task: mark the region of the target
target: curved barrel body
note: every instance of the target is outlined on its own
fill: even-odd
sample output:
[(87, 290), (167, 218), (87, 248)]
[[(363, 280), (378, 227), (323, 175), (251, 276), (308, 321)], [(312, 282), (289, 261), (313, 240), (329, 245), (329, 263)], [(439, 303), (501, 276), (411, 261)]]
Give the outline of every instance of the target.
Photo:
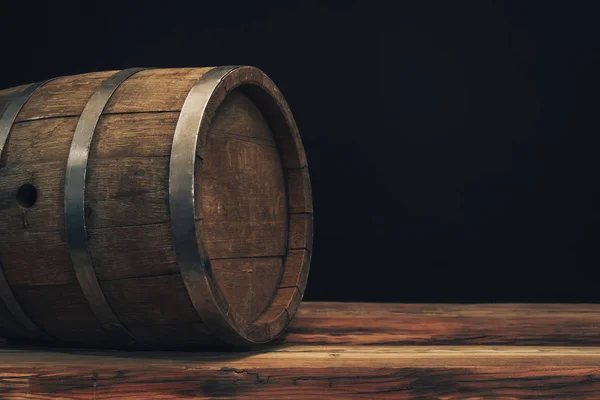
[(297, 310), (306, 285), (312, 247), (312, 204), (306, 159), (294, 119), (283, 97), (271, 80), (256, 67), (235, 67), (123, 70), (69, 76), (0, 91), (0, 337), (103, 347), (180, 348), (232, 344), (241, 346), (269, 341), (282, 332)]

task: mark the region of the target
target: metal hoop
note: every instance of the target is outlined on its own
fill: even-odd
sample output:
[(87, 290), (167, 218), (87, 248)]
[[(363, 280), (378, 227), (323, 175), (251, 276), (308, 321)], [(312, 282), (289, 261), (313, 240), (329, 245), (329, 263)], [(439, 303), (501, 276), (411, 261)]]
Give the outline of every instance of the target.
[(174, 134), (170, 160), (169, 183), (169, 198), (171, 226), (178, 263), (190, 300), (199, 316), (208, 326), (217, 329), (214, 333), (227, 342), (247, 345), (247, 340), (235, 330), (228, 320), (230, 312), (221, 292), (212, 279), (210, 263), (205, 250), (199, 248), (195, 223), (195, 208), (194, 197), (196, 152), (199, 134), (202, 124), (208, 123), (205, 119), (206, 108), (217, 87), (226, 76), (237, 67), (233, 66), (215, 67), (202, 76), (188, 94), (181, 111)]
[(104, 329), (116, 339), (128, 345), (132, 345), (137, 342), (117, 318), (107, 301), (97, 280), (88, 246), (85, 218), (85, 188), (87, 165), (93, 135), (99, 119), (106, 105), (118, 87), (131, 76), (146, 68), (133, 68), (121, 71), (107, 79), (102, 83), (88, 101), (78, 122), (72, 141), (67, 163), (65, 182), (64, 212), (67, 238), (71, 260), (79, 284), (94, 314)]

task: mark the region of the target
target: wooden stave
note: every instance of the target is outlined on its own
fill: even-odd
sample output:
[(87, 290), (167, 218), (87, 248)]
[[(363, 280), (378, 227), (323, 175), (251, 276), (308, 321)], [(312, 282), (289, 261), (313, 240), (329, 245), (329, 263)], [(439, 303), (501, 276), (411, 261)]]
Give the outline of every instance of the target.
[[(302, 279), (303, 281), (293, 286), (297, 288), (295, 288), (292, 293), (288, 293), (288, 299), (283, 299), (283, 301), (289, 301), (291, 298), (293, 302), (290, 307), (285, 307), (285, 311), (280, 313), (280, 316), (282, 316), (283, 322), (279, 322), (279, 325), (275, 328), (275, 332), (269, 332), (269, 337), (265, 340), (260, 341), (267, 341), (278, 334), (288, 323), (290, 318), (293, 314), (298, 305), (302, 295), (308, 270), (308, 266), (309, 258), (309, 249), (303, 251), (308, 254), (308, 256), (303, 258), (300, 262), (306, 265), (303, 271), (307, 272), (302, 274), (296, 279)], [(22, 123), (20, 124), (34, 123), (55, 118), (61, 119), (62, 118), (77, 118), (77, 111), (70, 111), (76, 107), (71, 107), (71, 110), (63, 113), (63, 116), (54, 109), (50, 107), (48, 111), (47, 109), (45, 115), (42, 113), (37, 115), (30, 110), (26, 110), (24, 117), (20, 114), (17, 120), (17, 124)], [(138, 110), (122, 110), (127, 107), (122, 107), (119, 110), (119, 105), (118, 101), (112, 101), (115, 99), (111, 99), (108, 104), (106, 108), (107, 112), (102, 114), (101, 119), (110, 119), (112, 114), (113, 115), (132, 113), (137, 113), (144, 114), (160, 112), (169, 113), (175, 113), (178, 111), (171, 109), (161, 109), (157, 110), (155, 109), (149, 112), (146, 112)], [(289, 235), (290, 241), (289, 247), (293, 248), (294, 246), (291, 241), (293, 237), (296, 239), (301, 235), (297, 234), (303, 230), (304, 230), (306, 238), (303, 242), (307, 243), (312, 242), (312, 229), (307, 226), (312, 225), (312, 207), (309, 213), (304, 213), (305, 220), (302, 224), (294, 223), (290, 227), (294, 226), (295, 233)], [(206, 333), (206, 338), (203, 338), (199, 343), (193, 342), (192, 346), (200, 345), (206, 342), (213, 342), (211, 336), (220, 336), (219, 330), (215, 331), (214, 327), (210, 328), (205, 326), (202, 321), (192, 321), (186, 320), (183, 325), (188, 325), (190, 324), (199, 326), (201, 332)], [(300, 154), (298, 158), (301, 164), (295, 165), (291, 168), (286, 168), (286, 175), (291, 174), (287, 171), (298, 170), (298, 165), (302, 164), (300, 168), (307, 170), (305, 166), (305, 158), (300, 142), (300, 149), (292, 149), (291, 151), (295, 151)], [(269, 83), (270, 81), (263, 73), (255, 69), (248, 67), (241, 67), (241, 76), (243, 81), (244, 75), (245, 73), (247, 75), (253, 73), (260, 77), (264, 76)], [(91, 337), (85, 337), (81, 343), (87, 345), (98, 345), (102, 346), (107, 345), (107, 342), (92, 343)], [(109, 75), (114, 73), (114, 71), (110, 71), (105, 73), (99, 73), (105, 75), (100, 77), (98, 84)], [(243, 340), (236, 343), (237, 344), (246, 345), (255, 342), (254, 340)], [(299, 143), (299, 136), (297, 136), (297, 131), (295, 131), (293, 139), (294, 143), (295, 144)], [(156, 347), (157, 344), (161, 348), (164, 343), (152, 343), (153, 347)], [(64, 288), (74, 292), (77, 291), (75, 287)], [(280, 97), (280, 95), (276, 88), (274, 88), (276, 95)], [(61, 282), (61, 284), (68, 286), (70, 283)], [(109, 348), (115, 345), (112, 343), (108, 343)], [(286, 112), (291, 116), (286, 104)], [(22, 297), (23, 296), (27, 297), (27, 294), (19, 293)], [(288, 277), (284, 280), (289, 281), (291, 277)], [(205, 72), (210, 69), (203, 69), (202, 72)], [(118, 92), (114, 94), (118, 99)], [(293, 288), (291, 287), (286, 287), (286, 290)], [(103, 287), (103, 293), (107, 289)], [(103, 227), (98, 227), (99, 230), (103, 229)], [(74, 79), (71, 77), (66, 77), (65, 79), (69, 78)], [(91, 232), (94, 232), (94, 229), (91, 229)], [(291, 120), (293, 124), (293, 116)], [(288, 152), (290, 151), (288, 144)], [(68, 278), (64, 279), (68, 282)], [(280, 99), (284, 102), (283, 98)], [(287, 175), (285, 179), (288, 179)], [(295, 219), (298, 219), (296, 215)], [(308, 248), (308, 245), (304, 246)], [(163, 276), (169, 276), (168, 274)], [(302, 287), (302, 290), (298, 289)], [(310, 187), (308, 183), (308, 188)], [(123, 289), (121, 287), (121, 292)], [(29, 111), (29, 114), (26, 113)], [(284, 162), (286, 161), (284, 158)], [(285, 257), (286, 259), (289, 257)], [(101, 284), (103, 283), (101, 280)], [(295, 130), (295, 124), (294, 127)], [(95, 225), (91, 224), (93, 226)], [(197, 335), (197, 329), (196, 332)]]

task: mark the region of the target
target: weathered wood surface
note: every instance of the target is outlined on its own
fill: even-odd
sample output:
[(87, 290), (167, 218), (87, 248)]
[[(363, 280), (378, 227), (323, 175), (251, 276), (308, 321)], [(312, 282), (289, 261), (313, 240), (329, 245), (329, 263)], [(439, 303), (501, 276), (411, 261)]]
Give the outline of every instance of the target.
[(523, 398), (582, 399), (600, 399), (600, 348), (453, 346), (449, 347), (399, 346), (309, 346), (291, 345), (267, 351), (259, 351), (248, 354), (170, 353), (129, 353), (107, 352), (102, 354), (77, 351), (41, 351), (3, 350), (0, 354), (0, 396), (4, 399), (180, 399), (196, 398), (241, 399), (255, 398), (278, 399), (371, 398), (392, 399), (519, 399)]
[(0, 346), (0, 399), (250, 399), (530, 399), (600, 399), (600, 347), (596, 347), (600, 332), (600, 305), (397, 305), (375, 304), (304, 303), (289, 329), (289, 333), (276, 344), (245, 352), (130, 352), (32, 348)]
[(338, 345), (538, 345), (600, 346), (600, 304), (414, 304), (340, 303), (304, 302), (284, 337), (277, 340), (292, 344)]
[[(107, 309), (142, 346), (165, 349), (210, 344), (221, 338), (225, 342), (229, 323), (244, 343), (265, 342), (280, 333), (296, 310), (306, 285), (312, 245), (312, 201), (308, 169), (302, 145), (291, 112), (277, 88), (262, 72), (249, 66), (233, 69), (210, 94), (200, 133), (192, 128), (191, 134), (198, 134), (193, 189), (195, 205), (195, 236), (205, 264), (209, 259), (213, 274), (207, 274), (215, 295), (210, 299), (197, 300), (200, 289), (183, 278), (175, 246), (184, 239), (173, 240), (170, 189), (171, 158), (175, 134), (188, 93), (211, 68), (150, 69), (138, 72), (118, 86), (101, 113), (92, 136), (86, 169), (84, 218), (93, 271), (88, 271), (98, 282)], [(0, 337), (23, 339), (32, 335), (25, 326), (36, 326), (53, 340), (75, 346), (123, 347), (109, 338), (105, 324), (97, 319), (88, 301), (93, 298), (80, 283), (72, 263), (65, 224), (65, 180), (72, 139), (84, 108), (99, 86), (117, 71), (109, 71), (57, 78), (38, 88), (19, 111), (0, 156), (0, 267), (7, 284), (2, 293), (10, 293), (9, 308), (0, 297)], [(0, 90), (0, 117), (13, 97), (25, 87)], [(35, 200), (25, 207), (19, 196), (21, 188), (34, 187)], [(16, 303), (20, 310), (21, 322), (13, 315)]]

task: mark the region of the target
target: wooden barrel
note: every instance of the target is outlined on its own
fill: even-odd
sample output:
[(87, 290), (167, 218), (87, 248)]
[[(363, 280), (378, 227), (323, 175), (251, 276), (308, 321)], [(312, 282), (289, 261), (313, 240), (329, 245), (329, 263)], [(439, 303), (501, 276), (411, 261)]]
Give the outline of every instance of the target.
[(299, 306), (306, 285), (312, 245), (312, 203), (305, 155), (293, 116), (279, 90), (263, 72), (250, 66), (232, 67), (163, 69), (140, 68), (69, 76), (0, 91), (0, 336), (10, 339), (23, 339), (99, 347), (185, 348), (230, 344), (246, 346), (271, 340), (285, 329)]

